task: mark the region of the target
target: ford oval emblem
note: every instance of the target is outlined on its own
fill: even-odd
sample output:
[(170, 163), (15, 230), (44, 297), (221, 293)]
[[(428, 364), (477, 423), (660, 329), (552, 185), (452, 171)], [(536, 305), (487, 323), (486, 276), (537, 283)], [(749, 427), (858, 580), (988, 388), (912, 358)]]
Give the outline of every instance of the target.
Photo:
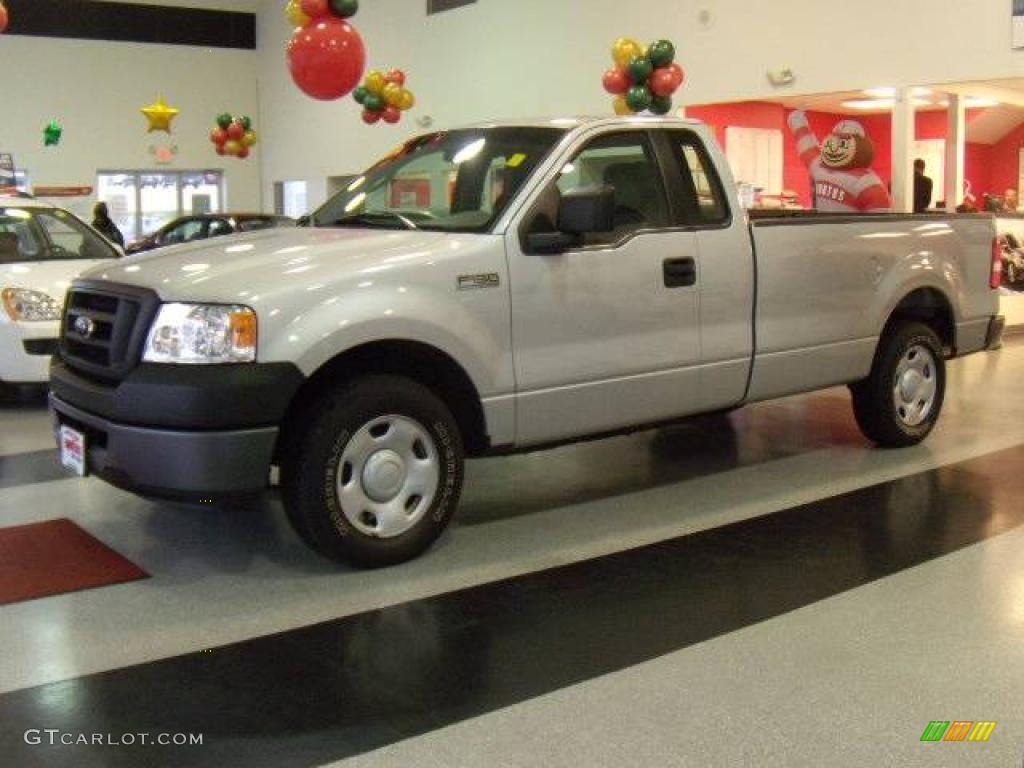
[(78, 316), (74, 322), (74, 329), (77, 334), (86, 338), (91, 337), (95, 330), (95, 324), (93, 320), (86, 316)]

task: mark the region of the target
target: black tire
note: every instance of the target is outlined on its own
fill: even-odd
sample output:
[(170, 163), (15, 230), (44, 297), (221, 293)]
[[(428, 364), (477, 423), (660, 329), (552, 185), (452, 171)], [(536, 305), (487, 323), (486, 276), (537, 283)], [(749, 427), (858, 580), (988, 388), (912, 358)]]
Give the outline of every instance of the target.
[[(449, 523), (457, 505), (464, 477), (464, 450), (458, 426), (449, 409), (430, 390), (406, 378), (387, 375), (371, 375), (343, 384), (307, 410), (302, 425), (289, 425), (292, 438), (287, 442), (281, 468), (281, 492), (287, 515), (296, 532), (315, 550), (333, 560), (371, 568), (396, 564), (415, 558), (433, 543)], [(343, 466), (344, 451), (363, 428), (386, 416), (409, 420), (429, 436), (437, 463), (437, 485), (432, 499), (424, 512), (419, 510), (410, 529), (383, 539), (358, 528), (377, 523), (372, 513), (343, 508), (338, 488), (339, 472), (351, 478), (352, 466)]]
[[(870, 375), (865, 379), (851, 386), (854, 414), (861, 431), (866, 437), (882, 447), (904, 447), (918, 444), (928, 436), (938, 419), (943, 405), (946, 377), (942, 343), (933, 329), (921, 323), (912, 322), (890, 327), (880, 341)], [(915, 349), (930, 352), (931, 362), (926, 367), (934, 378), (934, 392), (929, 410), (919, 423), (908, 423), (896, 401), (896, 377), (901, 361)], [(928, 362), (923, 355), (920, 360)]]

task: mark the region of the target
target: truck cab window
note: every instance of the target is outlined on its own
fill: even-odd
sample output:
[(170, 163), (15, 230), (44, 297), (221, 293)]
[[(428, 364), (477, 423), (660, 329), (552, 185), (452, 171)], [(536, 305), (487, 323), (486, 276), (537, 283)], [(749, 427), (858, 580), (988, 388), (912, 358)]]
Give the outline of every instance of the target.
[(637, 230), (665, 227), (669, 225), (668, 204), (658, 165), (646, 134), (637, 131), (603, 136), (590, 142), (563, 167), (556, 184), (560, 196), (580, 187), (604, 184), (613, 187), (615, 194), (615, 228), (613, 232), (588, 234), (586, 238), (586, 245), (615, 243)]
[(729, 213), (722, 190), (722, 186), (705, 151), (696, 136), (688, 133), (675, 134), (671, 140), (683, 175), (684, 201), (688, 223), (694, 224), (715, 225), (726, 223), (729, 218)]

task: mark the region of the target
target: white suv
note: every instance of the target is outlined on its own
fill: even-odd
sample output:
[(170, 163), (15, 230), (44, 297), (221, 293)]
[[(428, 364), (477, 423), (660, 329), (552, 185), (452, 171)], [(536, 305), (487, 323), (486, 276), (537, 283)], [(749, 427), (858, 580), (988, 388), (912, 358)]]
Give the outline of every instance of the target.
[(0, 383), (41, 383), (47, 381), (49, 374), (49, 359), (56, 349), (63, 298), (72, 279), (80, 272), (103, 261), (119, 257), (121, 253), (94, 230), (69, 212), (31, 199), (0, 196), (0, 373)]

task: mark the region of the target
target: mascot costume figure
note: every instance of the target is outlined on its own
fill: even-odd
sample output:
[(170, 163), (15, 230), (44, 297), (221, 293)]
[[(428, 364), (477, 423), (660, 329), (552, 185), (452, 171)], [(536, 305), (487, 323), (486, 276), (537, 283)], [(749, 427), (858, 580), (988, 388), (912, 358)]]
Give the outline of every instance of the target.
[(800, 158), (809, 170), (814, 184), (815, 208), (820, 211), (843, 213), (867, 213), (888, 212), (892, 211), (892, 201), (882, 180), (870, 167), (874, 159), (874, 146), (860, 122), (842, 119), (832, 130), (821, 146), (811, 130), (805, 113), (799, 110), (791, 113), (788, 120), (789, 126), (795, 137)]

